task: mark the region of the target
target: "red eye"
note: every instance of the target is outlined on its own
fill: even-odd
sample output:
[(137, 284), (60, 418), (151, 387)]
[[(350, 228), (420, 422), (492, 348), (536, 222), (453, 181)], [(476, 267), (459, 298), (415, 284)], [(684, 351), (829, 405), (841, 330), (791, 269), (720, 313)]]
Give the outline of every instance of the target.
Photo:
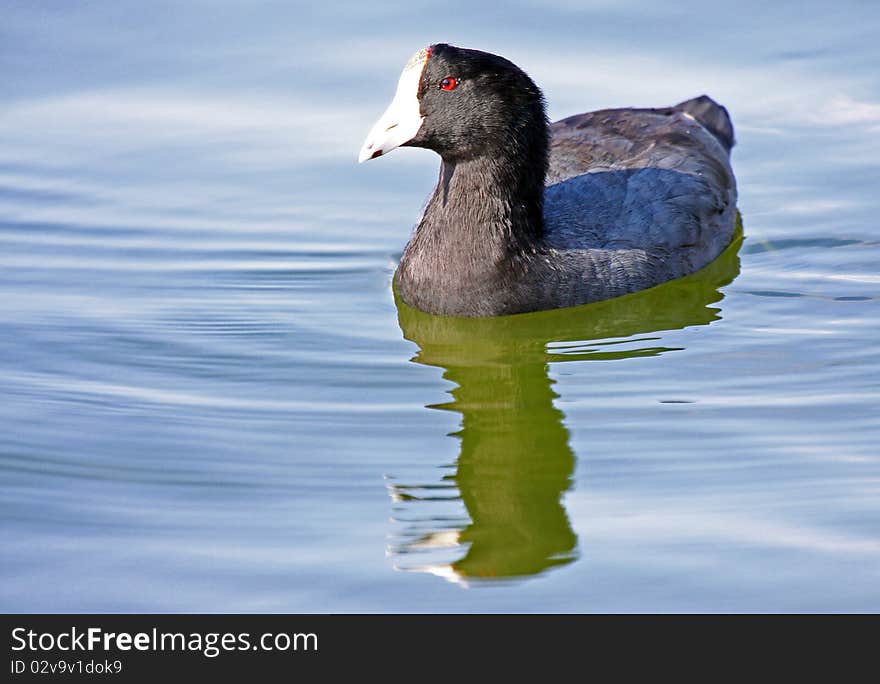
[(443, 90), (450, 91), (454, 89), (458, 84), (456, 79), (451, 77), (446, 77), (439, 83), (439, 87)]

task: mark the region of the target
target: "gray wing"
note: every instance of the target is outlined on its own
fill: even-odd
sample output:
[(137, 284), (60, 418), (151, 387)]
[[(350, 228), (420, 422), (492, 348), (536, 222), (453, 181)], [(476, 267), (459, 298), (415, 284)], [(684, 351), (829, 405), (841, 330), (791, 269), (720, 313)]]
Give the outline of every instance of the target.
[[(624, 270), (650, 269), (651, 273), (632, 273), (624, 277), (647, 287), (645, 280), (660, 282), (697, 270), (718, 256), (732, 238), (735, 220), (736, 185), (729, 161), (729, 147), (733, 142), (733, 131), (725, 110), (704, 96), (667, 109), (630, 109), (604, 110), (574, 116), (552, 124), (550, 164), (545, 195), (546, 244), (558, 250), (572, 252), (607, 250), (615, 254), (568, 254), (566, 260), (582, 258), (592, 265), (603, 258), (619, 263)], [(627, 258), (627, 249), (635, 252)]]

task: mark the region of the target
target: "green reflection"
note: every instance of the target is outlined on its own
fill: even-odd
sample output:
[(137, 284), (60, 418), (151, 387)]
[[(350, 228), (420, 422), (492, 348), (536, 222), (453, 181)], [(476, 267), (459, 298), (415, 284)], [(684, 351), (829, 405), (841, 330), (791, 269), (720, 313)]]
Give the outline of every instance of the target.
[[(575, 460), (561, 411), (554, 406), (553, 380), (548, 375), (549, 362), (619, 359), (655, 355), (676, 349), (662, 346), (659, 332), (706, 324), (718, 319), (720, 309), (710, 306), (724, 298), (718, 289), (731, 282), (738, 273), (741, 229), (732, 245), (712, 264), (695, 274), (640, 293), (581, 307), (490, 319), (461, 319), (434, 316), (412, 309), (397, 298), (399, 323), (405, 337), (419, 346), (414, 362), (445, 369), (443, 377), (455, 383), (450, 402), (426, 407), (461, 413), (461, 429), (452, 435), (461, 441), (455, 472), (440, 482), (392, 487), (399, 516), (409, 526), (390, 549), (400, 568), (434, 572), (459, 582), (475, 578), (507, 578), (534, 575), (577, 558), (577, 539), (560, 499), (571, 486)], [(468, 518), (437, 514), (438, 501), (453, 505), (456, 487)], [(438, 563), (435, 557), (439, 548), (455, 557)]]

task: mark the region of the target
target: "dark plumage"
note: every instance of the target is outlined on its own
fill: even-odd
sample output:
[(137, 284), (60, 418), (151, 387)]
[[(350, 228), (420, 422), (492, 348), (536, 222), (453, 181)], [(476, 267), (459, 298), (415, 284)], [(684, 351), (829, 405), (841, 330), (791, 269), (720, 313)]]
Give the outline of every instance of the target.
[[(612, 109), (577, 115), (548, 125), (541, 91), (523, 71), (505, 59), (487, 53), (438, 44), (425, 53), (417, 88), (419, 125), (413, 137), (383, 148), (381, 137), (396, 129), (391, 108), (372, 135), (361, 154), (376, 156), (401, 144), (435, 149), (442, 158), (439, 181), (403, 254), (394, 285), (405, 303), (431, 313), (455, 316), (492, 316), (571, 306), (602, 300), (644, 289), (698, 270), (716, 258), (732, 240), (735, 222), (736, 186), (728, 158), (734, 132), (726, 110), (705, 96), (663, 109)], [(452, 91), (437, 85), (449, 78), (455, 79)]]

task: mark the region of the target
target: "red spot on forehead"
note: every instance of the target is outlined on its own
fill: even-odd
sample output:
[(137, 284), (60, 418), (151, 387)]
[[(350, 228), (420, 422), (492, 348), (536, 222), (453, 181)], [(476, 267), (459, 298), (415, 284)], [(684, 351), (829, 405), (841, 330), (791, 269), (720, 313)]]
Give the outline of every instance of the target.
[(429, 46), (426, 50), (426, 57), (425, 55), (426, 62), (428, 58), (429, 59), (432, 53), (432, 47)]

